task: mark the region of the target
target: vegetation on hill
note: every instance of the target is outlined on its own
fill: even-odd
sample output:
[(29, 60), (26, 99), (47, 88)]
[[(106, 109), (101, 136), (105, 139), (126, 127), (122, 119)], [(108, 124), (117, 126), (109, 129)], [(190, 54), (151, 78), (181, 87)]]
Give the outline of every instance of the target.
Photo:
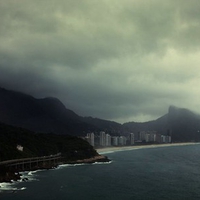
[[(82, 139), (77, 137), (66, 135), (59, 135), (51, 133), (35, 133), (31, 131), (22, 128), (18, 128), (0, 123), (0, 162), (5, 160), (22, 158), (31, 157), (43, 156), (60, 153), (64, 156), (66, 160), (73, 160), (89, 158), (98, 155), (98, 154), (89, 143)], [(17, 145), (21, 145), (23, 147), (23, 151), (19, 151), (17, 148)]]

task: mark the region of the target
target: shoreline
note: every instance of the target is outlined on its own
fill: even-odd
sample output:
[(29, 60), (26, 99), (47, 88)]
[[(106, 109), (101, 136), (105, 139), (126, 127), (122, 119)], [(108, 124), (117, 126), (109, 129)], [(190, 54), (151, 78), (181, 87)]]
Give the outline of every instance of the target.
[[(153, 144), (141, 145), (114, 147), (115, 146), (110, 147), (98, 148), (95, 149), (99, 155), (94, 156), (94, 157), (83, 159), (71, 161), (68, 161), (60, 162), (53, 166), (35, 168), (31, 170), (28, 170), (29, 172), (37, 170), (46, 170), (59, 168), (59, 166), (67, 164), (73, 165), (80, 164), (85, 164), (100, 163), (104, 163), (112, 161), (104, 154), (107, 154), (122, 151), (126, 151), (142, 149), (155, 148), (167, 147), (178, 146), (196, 145), (200, 144), (200, 143), (191, 142), (185, 143), (187, 142), (183, 143), (179, 143), (161, 144)], [(18, 171), (20, 172), (12, 171), (7, 171), (7, 177), (0, 176), (0, 183), (12, 183), (13, 179), (15, 181), (27, 181), (27, 179), (23, 179), (23, 176), (19, 173), (23, 173), (25, 171)], [(0, 189), (1, 191), (1, 186)]]
[(111, 160), (107, 158), (109, 157), (102, 155), (98, 155), (90, 158), (83, 159), (72, 161), (63, 162), (63, 164), (90, 164), (98, 162), (110, 162)]
[(198, 141), (198, 143), (192, 142), (187, 142), (183, 143), (175, 143), (159, 144), (153, 144), (141, 145), (125, 146), (121, 146), (115, 147), (117, 146), (106, 147), (98, 148), (94, 149), (100, 154), (103, 154), (112, 153), (120, 151), (126, 151), (139, 149), (154, 148), (168, 147), (177, 146), (183, 146), (192, 145), (196, 145), (200, 144)]
[[(24, 179), (21, 173), (26, 172), (24, 171), (33, 172), (39, 170), (47, 170), (59, 168), (60, 165), (71, 164), (71, 165), (82, 164), (87, 164), (98, 163), (109, 162), (111, 161), (107, 156), (103, 155), (96, 155), (96, 156), (89, 158), (76, 160), (60, 162), (53, 165), (51, 165), (40, 167), (35, 168), (35, 167), (29, 170), (18, 171), (12, 170), (5, 170), (5, 173), (0, 175), (0, 183), (13, 183), (13, 181), (28, 181), (28, 179)], [(0, 189), (1, 191), (1, 186)]]

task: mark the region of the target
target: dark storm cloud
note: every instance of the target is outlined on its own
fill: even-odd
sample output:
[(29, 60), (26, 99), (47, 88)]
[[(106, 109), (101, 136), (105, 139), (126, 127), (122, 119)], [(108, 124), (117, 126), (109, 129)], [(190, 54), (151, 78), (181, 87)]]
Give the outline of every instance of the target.
[(200, 95), (198, 87), (200, 80), (199, 64), (200, 60), (200, 41), (199, 37), (200, 27), (200, 3), (196, 0), (189, 1), (183, 0), (167, 1), (151, 0), (147, 1), (131, 0), (120, 1), (110, 0), (104, 0), (100, 1), (92, 0), (81, 1), (77, 0), (29, 0), (0, 0), (0, 7), (0, 72), (0, 83), (2, 87), (23, 91), (39, 98), (47, 96), (55, 96), (62, 100), (66, 107), (72, 109), (81, 115), (98, 117), (122, 122), (134, 120), (139, 121), (154, 119), (166, 113), (169, 105), (173, 104), (177, 106), (185, 107), (198, 111), (200, 107), (198, 100)]

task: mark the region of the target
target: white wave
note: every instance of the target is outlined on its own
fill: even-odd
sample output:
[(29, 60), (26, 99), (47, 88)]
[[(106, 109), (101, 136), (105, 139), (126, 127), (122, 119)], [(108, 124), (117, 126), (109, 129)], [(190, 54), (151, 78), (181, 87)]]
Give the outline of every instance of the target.
[(111, 161), (107, 162), (96, 162), (91, 164), (95, 165), (99, 164), (97, 165), (107, 164), (111, 164), (113, 162)]
[(12, 184), (10, 183), (3, 182), (1, 183), (0, 184), (0, 188), (6, 188), (10, 186)]
[(59, 169), (64, 168), (70, 166), (69, 164), (63, 164), (59, 165), (56, 169)]
[(78, 164), (63, 164), (59, 165), (56, 169), (59, 169), (67, 167), (71, 167), (78, 166), (87, 165), (87, 163), (82, 163)]
[(31, 171), (27, 172), (31, 175), (32, 175), (36, 173), (41, 171), (45, 171), (47, 169), (38, 169), (40, 170)]
[(81, 166), (93, 164), (109, 164), (113, 162), (111, 161), (107, 162), (101, 162), (87, 163), (73, 164), (63, 164), (59, 165), (56, 169), (60, 169), (68, 167), (72, 167)]
[(20, 172), (21, 175), (21, 179), (18, 181), (22, 182), (26, 181), (27, 182), (38, 180), (36, 177), (35, 173), (29, 172), (25, 173), (22, 174)]
[(87, 165), (89, 163), (82, 163), (78, 164), (73, 164), (70, 166), (78, 166)]
[(35, 172), (32, 171), (28, 172), (28, 176), (29, 174), (30, 176), (34, 174), (34, 173)]
[(9, 183), (6, 182), (0, 183), (0, 192), (4, 192), (15, 191), (24, 190), (27, 188), (25, 187), (20, 187), (19, 183), (26, 182), (35, 181), (37, 180), (33, 174), (32, 173), (28, 173), (30, 172), (28, 171), (24, 172), (20, 172), (20, 180), (17, 181), (11, 180), (11, 182)]
[(3, 182), (4, 183), (0, 183), (0, 192), (5, 191), (9, 191), (18, 190), (18, 188), (14, 187), (13, 183), (9, 183)]

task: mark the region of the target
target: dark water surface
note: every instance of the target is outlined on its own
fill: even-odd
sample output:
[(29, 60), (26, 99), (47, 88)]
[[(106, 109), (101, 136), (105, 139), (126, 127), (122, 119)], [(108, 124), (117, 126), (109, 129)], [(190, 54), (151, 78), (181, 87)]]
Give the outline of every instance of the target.
[(8, 192), (0, 192), (0, 200), (11, 200), (9, 199), (21, 200), (25, 199), (32, 200), (77, 200), (81, 199), (102, 200), (186, 200), (200, 199), (200, 145), (191, 145), (189, 146), (178, 146), (157, 148), (141, 149), (117, 152), (108, 154), (108, 157), (112, 159), (112, 163), (108, 164), (100, 164), (72, 166), (67, 166), (54, 170), (39, 171), (30, 176), (37, 180), (26, 182), (18, 183), (11, 187), (22, 189), (23, 190), (13, 190), (12, 193)]

